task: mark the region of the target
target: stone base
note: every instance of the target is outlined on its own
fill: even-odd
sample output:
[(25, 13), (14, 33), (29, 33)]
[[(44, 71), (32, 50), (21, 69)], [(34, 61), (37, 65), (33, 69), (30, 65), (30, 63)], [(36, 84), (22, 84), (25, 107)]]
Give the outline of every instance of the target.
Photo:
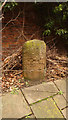
[[(43, 71), (30, 71), (28, 72), (23, 72), (24, 76), (24, 79), (27, 80), (36, 80), (45, 79), (45, 72)], [(29, 77), (29, 75), (30, 75), (30, 76)]]

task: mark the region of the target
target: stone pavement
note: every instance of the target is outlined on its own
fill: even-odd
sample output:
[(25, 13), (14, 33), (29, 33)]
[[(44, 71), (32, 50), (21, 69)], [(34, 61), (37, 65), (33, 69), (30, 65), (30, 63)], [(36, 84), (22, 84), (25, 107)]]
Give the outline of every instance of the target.
[[(21, 90), (18, 91), (18, 94), (13, 94), (9, 93), (2, 95), (2, 118), (16, 118), (15, 120), (18, 120), (20, 118), (21, 120), (25, 120), (27, 118), (32, 118), (33, 120), (37, 120), (39, 118), (47, 118), (47, 120), (51, 120), (51, 118), (55, 118), (55, 119), (57, 118), (59, 120), (61, 118), (63, 120), (68, 120), (68, 98), (67, 100), (68, 96), (67, 97), (68, 93), (68, 90), (66, 86), (68, 86), (68, 80), (59, 80), (52, 82), (48, 82), (37, 85), (31, 87), (25, 88)], [(4, 119), (6, 120), (8, 120), (6, 119)], [(8, 119), (9, 120), (11, 119)]]

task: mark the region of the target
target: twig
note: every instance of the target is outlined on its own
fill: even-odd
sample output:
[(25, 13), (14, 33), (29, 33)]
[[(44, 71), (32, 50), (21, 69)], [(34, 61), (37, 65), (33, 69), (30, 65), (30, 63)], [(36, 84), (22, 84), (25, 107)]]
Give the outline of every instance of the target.
[(6, 3), (8, 1), (6, 0), (5, 0), (3, 4), (1, 5), (0, 12)]
[(20, 72), (13, 75), (15, 75), (15, 76), (22, 73), (23, 71)]
[(25, 4), (24, 2), (24, 6), (23, 9), (24, 7), (23, 12), (23, 31), (24, 31), (25, 19)]
[(12, 72), (17, 71), (23, 72), (23, 70), (2, 70), (2, 72), (10, 72), (8, 71)]
[(39, 30), (37, 30), (34, 34), (33, 33), (29, 39), (30, 39), (30, 40), (34, 37), (37, 32), (39, 32)]
[(0, 15), (0, 21), (4, 18), (3, 15), (4, 14)]
[(15, 19), (11, 19), (4, 27), (4, 29), (3, 27), (0, 31), (1, 33), (9, 23), (16, 20), (19, 16), (20, 15), (20, 11)]
[(45, 43), (47, 44), (55, 40), (57, 37), (54, 38), (47, 42)]
[(22, 30), (22, 34), (24, 38), (28, 41), (29, 39), (25, 36), (23, 31)]
[[(55, 65), (56, 66), (57, 64), (57, 62), (52, 61), (54, 60), (48, 59), (47, 60), (47, 61)], [(62, 71), (66, 73), (68, 72), (65, 70), (60, 69), (56, 67), (55, 69), (60, 70), (58, 71)]]
[(48, 51), (49, 52), (53, 47), (54, 49), (55, 45), (58, 41), (56, 41), (51, 47)]

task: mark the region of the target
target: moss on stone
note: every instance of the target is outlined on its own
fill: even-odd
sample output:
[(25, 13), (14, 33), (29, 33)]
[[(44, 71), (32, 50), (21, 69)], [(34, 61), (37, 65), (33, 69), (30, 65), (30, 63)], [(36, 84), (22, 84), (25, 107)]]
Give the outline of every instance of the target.
[(42, 43), (42, 46), (44, 42), (44, 44), (46, 49), (46, 43), (45, 45), (44, 41), (42, 41), (34, 39), (35, 40), (32, 40), (25, 42), (24, 46), (28, 48), (29, 47), (34, 47), (39, 46), (40, 48)]
[[(23, 48), (23, 59), (22, 57), (23, 63), (23, 70), (26, 70), (27, 72), (23, 71), (25, 72), (23, 72), (24, 74), (25, 79), (35, 79), (36, 75), (37, 77), (37, 79), (44, 79), (45, 74), (45, 70), (44, 70), (46, 67), (46, 45), (44, 41), (33, 39), (35, 40), (31, 40), (24, 43)], [(31, 73), (29, 72), (28, 71), (35, 70), (36, 68), (36, 71), (34, 71)], [(39, 71), (39, 72), (36, 72), (38, 69)], [(42, 70), (40, 71), (39, 68), (40, 69)]]

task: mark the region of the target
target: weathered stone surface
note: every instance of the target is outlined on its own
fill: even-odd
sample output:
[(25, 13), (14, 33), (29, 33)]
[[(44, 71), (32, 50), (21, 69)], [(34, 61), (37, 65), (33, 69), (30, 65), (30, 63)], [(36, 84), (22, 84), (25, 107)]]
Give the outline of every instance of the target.
[(17, 95), (18, 94), (14, 94), (8, 93), (2, 96), (2, 106), (3, 104), (2, 111), (2, 118), (21, 118), (29, 114), (31, 114), (31, 113), (30, 109), (25, 100), (21, 92), (19, 90), (19, 94)]
[(63, 118), (63, 117), (56, 105), (52, 99), (53, 98), (49, 98), (49, 99), (42, 101), (38, 103), (32, 105), (31, 107), (35, 116), (37, 117), (35, 118)]
[(62, 112), (64, 116), (66, 119), (67, 120), (68, 120), (68, 108), (64, 108), (66, 109), (62, 110)]
[(55, 101), (59, 108), (60, 109), (61, 109), (65, 108), (68, 104), (63, 96), (64, 95), (57, 95), (53, 97)]
[(54, 81), (57, 86), (58, 87), (60, 91), (62, 91), (64, 96), (67, 101), (68, 101), (68, 79), (64, 79), (66, 80), (60, 80)]
[(58, 91), (58, 90), (54, 84), (53, 82), (46, 82), (48, 83), (41, 84), (27, 88), (21, 90), (24, 92), (25, 96), (29, 103), (30, 104), (37, 101), (48, 97), (49, 96), (51, 96), (57, 93)]
[(23, 71), (25, 72), (23, 72), (25, 80), (26, 79), (33, 80), (37, 80), (44, 79), (46, 66), (46, 45), (44, 41), (33, 39), (35, 40), (31, 40), (26, 42), (25, 43), (23, 46), (23, 60), (22, 58), (23, 64)]

